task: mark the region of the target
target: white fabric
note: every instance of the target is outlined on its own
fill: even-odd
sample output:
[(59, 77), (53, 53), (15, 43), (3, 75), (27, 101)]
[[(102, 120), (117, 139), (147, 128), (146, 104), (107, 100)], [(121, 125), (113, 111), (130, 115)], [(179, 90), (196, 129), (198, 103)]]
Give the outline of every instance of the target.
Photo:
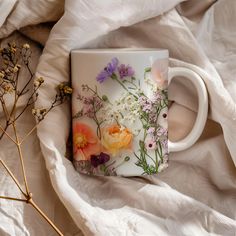
[[(236, 235), (236, 147), (235, 143), (236, 137), (236, 84), (235, 80), (236, 56), (235, 26), (236, 18), (236, 4), (235, 0), (203, 1), (201, 5), (193, 0), (181, 3), (178, 7), (178, 11), (172, 8), (182, 0), (162, 0), (144, 1), (127, 0), (81, 1), (65, 0), (65, 12), (51, 32), (37, 68), (37, 74), (46, 78), (47, 85), (40, 92), (41, 97), (35, 106), (47, 106), (53, 96), (54, 86), (59, 82), (69, 80), (69, 53), (71, 49), (83, 47), (155, 47), (168, 48), (172, 57), (178, 59), (170, 59), (171, 66), (186, 66), (200, 74), (206, 83), (209, 93), (209, 102), (210, 108), (208, 121), (201, 139), (192, 147), (188, 150), (170, 155), (170, 167), (164, 172), (157, 176), (133, 178), (120, 178), (114, 177), (104, 178), (90, 177), (78, 174), (74, 169), (70, 161), (64, 157), (70, 126), (70, 114), (69, 103), (55, 109), (39, 127), (38, 132), (41, 147), (54, 189), (68, 210), (75, 222), (82, 230), (85, 235), (216, 235)], [(179, 79), (170, 86), (169, 95), (174, 102), (169, 111), (170, 135), (171, 139), (175, 140), (182, 137), (190, 130), (196, 116), (197, 100), (191, 85), (182, 85)], [(31, 0), (22, 0), (29, 18), (18, 22), (18, 18), (22, 13), (22, 8), (11, 17), (11, 23), (7, 22), (0, 31), (0, 37), (6, 36), (15, 28), (29, 24), (31, 16), (33, 23), (48, 20), (48, 16), (39, 14), (36, 22), (30, 12), (31, 8), (35, 10), (33, 5), (26, 5)], [(40, 6), (46, 9), (50, 1), (43, 1)]]

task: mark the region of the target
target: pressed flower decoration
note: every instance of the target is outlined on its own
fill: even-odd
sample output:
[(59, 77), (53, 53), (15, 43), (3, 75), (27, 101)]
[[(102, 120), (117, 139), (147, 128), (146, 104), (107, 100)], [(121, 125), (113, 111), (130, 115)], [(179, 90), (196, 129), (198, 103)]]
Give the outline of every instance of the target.
[[(73, 118), (74, 152), (74, 162), (76, 169), (83, 173), (101, 175), (115, 175), (119, 174), (119, 170), (125, 163), (133, 164), (142, 171), (142, 174), (155, 174), (160, 172), (168, 166), (167, 116), (168, 105), (167, 90), (167, 71), (163, 71), (162, 68), (167, 68), (166, 64), (160, 64), (165, 62), (154, 62), (152, 68), (146, 68), (144, 72), (144, 78), (136, 78), (134, 68), (130, 65), (120, 63), (118, 58), (114, 57), (97, 75), (94, 82), (95, 84), (94, 88), (86, 84), (82, 84), (80, 91), (77, 97), (81, 105), (81, 109), (77, 111)], [(112, 80), (123, 92), (118, 98), (113, 99), (107, 94), (100, 93), (97, 87), (105, 86), (108, 80)], [(151, 91), (150, 95), (145, 92), (144, 86), (148, 86)], [(86, 122), (89, 120), (93, 122)]]

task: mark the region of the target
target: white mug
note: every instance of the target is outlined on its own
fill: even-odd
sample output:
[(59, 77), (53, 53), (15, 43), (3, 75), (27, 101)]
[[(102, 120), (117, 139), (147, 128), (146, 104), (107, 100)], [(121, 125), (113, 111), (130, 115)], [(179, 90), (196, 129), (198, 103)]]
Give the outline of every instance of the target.
[[(160, 49), (84, 49), (82, 50), (72, 50), (71, 55), (71, 64), (73, 95), (72, 100), (73, 132), (73, 160), (75, 168), (82, 173), (93, 175), (100, 175), (137, 176), (147, 174), (156, 174), (164, 170), (168, 165), (168, 153), (187, 149), (195, 143), (203, 131), (206, 122), (208, 110), (208, 99), (205, 85), (200, 76), (190, 69), (180, 67), (168, 68), (168, 50)], [(197, 91), (199, 103), (197, 117), (192, 130), (185, 138), (177, 142), (168, 141), (168, 86), (175, 76), (181, 76), (183, 80), (191, 80)]]

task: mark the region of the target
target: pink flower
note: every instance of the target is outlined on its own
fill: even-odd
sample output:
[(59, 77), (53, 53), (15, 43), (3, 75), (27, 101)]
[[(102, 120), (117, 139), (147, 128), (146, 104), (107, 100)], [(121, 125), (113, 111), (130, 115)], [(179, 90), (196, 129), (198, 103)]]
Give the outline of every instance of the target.
[(165, 129), (169, 128), (168, 127), (168, 108), (166, 107), (167, 108), (163, 108), (160, 113), (158, 117), (157, 123), (162, 127)]
[(156, 81), (157, 85), (159, 89), (166, 89), (168, 85), (168, 61), (167, 59), (163, 59), (161, 60), (156, 60), (153, 64), (151, 70), (151, 76), (154, 81)]
[(147, 138), (145, 141), (145, 146), (147, 150), (155, 150), (157, 146), (156, 143), (156, 142), (153, 138), (149, 137), (151, 138)]
[(95, 134), (88, 125), (78, 122), (73, 126), (73, 147), (75, 159), (78, 161), (81, 160), (90, 160), (92, 154), (93, 155), (99, 154), (101, 150), (101, 146), (98, 139)]

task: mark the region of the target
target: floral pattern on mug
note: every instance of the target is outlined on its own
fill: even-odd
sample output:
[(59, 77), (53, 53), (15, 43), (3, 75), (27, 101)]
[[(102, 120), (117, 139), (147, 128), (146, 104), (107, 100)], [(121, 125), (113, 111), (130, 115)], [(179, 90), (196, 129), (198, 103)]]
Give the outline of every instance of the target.
[(151, 73), (153, 80), (155, 80), (157, 84), (160, 89), (166, 89), (168, 85), (167, 74), (168, 65), (168, 61), (166, 60), (159, 60), (154, 62), (151, 69)]
[(73, 147), (75, 159), (76, 158), (79, 156), (79, 160), (90, 160), (92, 155), (99, 153), (101, 150), (101, 146), (97, 137), (95, 133), (93, 133), (93, 130), (87, 125), (80, 122), (76, 122), (74, 125), (73, 130), (73, 141), (74, 149)]
[(133, 138), (133, 135), (129, 129), (121, 126), (117, 124), (114, 124), (110, 126), (104, 128), (102, 132), (102, 138), (101, 142), (103, 146), (111, 155), (115, 156), (119, 151), (124, 149), (128, 149), (131, 147), (131, 143)]
[[(83, 107), (77, 112), (73, 118), (76, 119), (73, 132), (74, 138), (74, 144), (75, 166), (81, 172), (89, 174), (106, 175), (117, 175), (117, 170), (127, 162), (131, 162), (142, 170), (142, 174), (157, 174), (168, 166), (167, 113), (168, 108), (167, 87), (167, 72), (162, 68), (167, 68), (166, 62), (154, 62), (152, 66), (144, 70), (144, 79), (136, 78), (134, 68), (130, 65), (120, 63), (118, 58), (115, 57), (99, 72), (95, 79), (99, 86), (103, 86), (108, 80), (112, 80), (124, 92), (115, 100), (107, 94), (101, 94), (98, 90), (97, 85), (93, 88), (86, 84), (81, 84), (81, 90), (77, 97)], [(92, 121), (96, 128), (94, 130), (84, 123), (80, 122), (80, 119)], [(143, 86), (148, 86), (151, 91), (151, 95), (146, 93)], [(141, 80), (145, 83), (141, 85)]]

